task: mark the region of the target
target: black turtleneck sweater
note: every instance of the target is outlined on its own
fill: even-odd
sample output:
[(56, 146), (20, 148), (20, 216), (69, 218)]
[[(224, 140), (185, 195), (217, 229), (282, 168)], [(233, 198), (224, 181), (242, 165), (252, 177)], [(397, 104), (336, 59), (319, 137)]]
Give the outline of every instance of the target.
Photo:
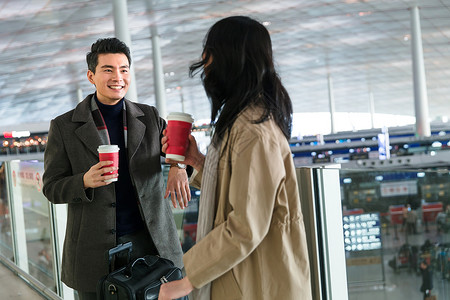
[(140, 214), (136, 197), (129, 172), (127, 152), (124, 139), (123, 112), (123, 99), (115, 105), (105, 105), (98, 101), (97, 97), (95, 97), (96, 102), (101, 112), (107, 128), (111, 145), (119, 145), (119, 174), (118, 181), (114, 182), (116, 197), (116, 224), (117, 236), (129, 234), (144, 228), (144, 223)]

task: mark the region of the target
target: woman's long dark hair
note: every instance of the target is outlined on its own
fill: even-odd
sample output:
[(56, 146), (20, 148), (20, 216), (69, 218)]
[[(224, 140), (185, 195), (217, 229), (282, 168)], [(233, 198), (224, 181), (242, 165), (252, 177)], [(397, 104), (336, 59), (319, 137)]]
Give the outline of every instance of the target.
[(202, 70), (201, 77), (207, 95), (211, 102), (212, 107), (211, 118), (211, 123), (215, 128), (215, 138), (222, 140), (225, 133), (229, 131), (234, 123), (239, 113), (249, 105), (255, 103), (264, 107), (264, 113), (256, 123), (260, 123), (272, 117), (280, 128), (287, 139), (290, 138), (292, 119), (292, 104), (289, 96), (274, 68), (271, 39), (268, 31), (262, 24), (246, 16), (234, 16), (220, 20), (211, 27), (205, 39), (203, 48), (202, 59), (190, 66), (190, 77), (194, 76), (198, 71)]

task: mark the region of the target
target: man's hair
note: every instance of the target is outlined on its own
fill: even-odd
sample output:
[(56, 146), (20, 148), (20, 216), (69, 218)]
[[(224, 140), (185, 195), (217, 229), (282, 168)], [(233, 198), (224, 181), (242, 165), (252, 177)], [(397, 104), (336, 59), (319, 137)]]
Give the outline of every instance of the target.
[(122, 53), (126, 55), (130, 66), (131, 66), (131, 59), (130, 50), (127, 45), (123, 42), (116, 38), (103, 38), (97, 40), (91, 47), (91, 51), (87, 53), (86, 58), (88, 69), (94, 73), (98, 62), (98, 55), (101, 54), (118, 53)]

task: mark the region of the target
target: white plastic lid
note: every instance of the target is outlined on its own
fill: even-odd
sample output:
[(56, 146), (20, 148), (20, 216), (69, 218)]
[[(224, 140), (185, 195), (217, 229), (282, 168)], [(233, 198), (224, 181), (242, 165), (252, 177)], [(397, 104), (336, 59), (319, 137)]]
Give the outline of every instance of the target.
[(118, 145), (100, 145), (97, 150), (98, 150), (99, 153), (105, 153), (118, 152), (119, 150), (119, 149)]
[(174, 120), (187, 122), (192, 123), (194, 122), (194, 119), (191, 114), (180, 112), (172, 112), (168, 114), (167, 120)]

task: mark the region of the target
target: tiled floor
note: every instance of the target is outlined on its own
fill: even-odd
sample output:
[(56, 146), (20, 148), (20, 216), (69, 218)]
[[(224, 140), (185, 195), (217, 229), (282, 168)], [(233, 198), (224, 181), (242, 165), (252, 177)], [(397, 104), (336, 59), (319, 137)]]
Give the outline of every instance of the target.
[(35, 300), (46, 299), (42, 296), (16, 275), (8, 268), (0, 262), (0, 299), (4, 300), (8, 299), (17, 300)]

